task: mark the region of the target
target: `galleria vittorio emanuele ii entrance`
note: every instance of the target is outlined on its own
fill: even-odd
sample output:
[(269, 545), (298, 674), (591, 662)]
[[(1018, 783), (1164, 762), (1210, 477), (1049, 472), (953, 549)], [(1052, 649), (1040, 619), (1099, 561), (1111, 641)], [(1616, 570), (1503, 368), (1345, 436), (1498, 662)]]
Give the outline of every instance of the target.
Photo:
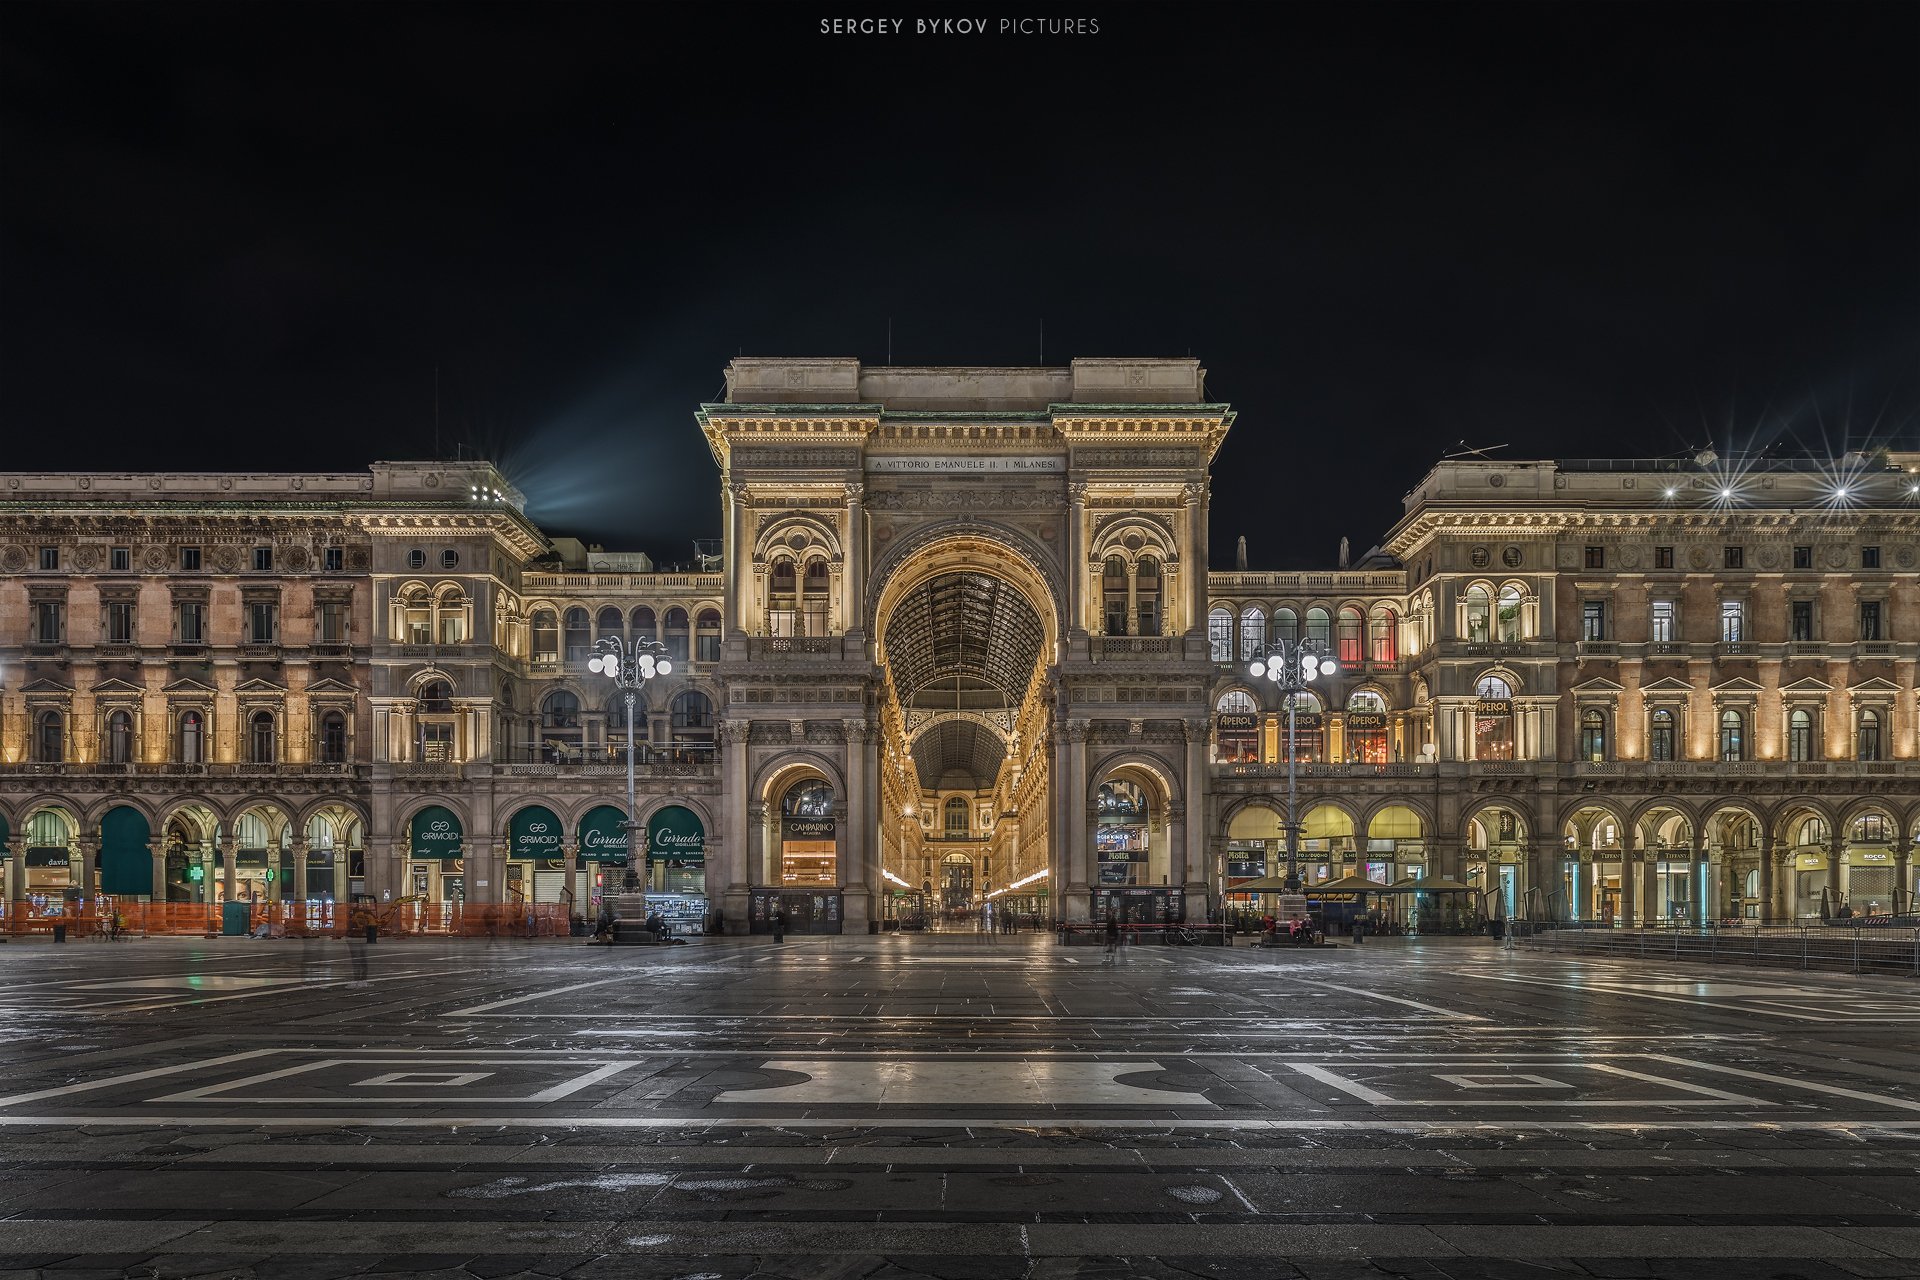
[(726, 916), (767, 932), (779, 912), (790, 930), (821, 932), (982, 923), (1004, 914), (1084, 920), (1109, 909), (1137, 920), (1182, 919), (1188, 894), (1203, 898), (1201, 815), (1211, 676), (1204, 636), (1206, 471), (1232, 414), (1203, 400), (1202, 371), (1193, 360), (1083, 360), (1066, 369), (866, 369), (847, 359), (736, 359), (729, 368), (727, 401), (702, 407), (701, 422), (725, 475), (729, 620), (719, 675), (729, 693), (720, 728), (729, 744), (723, 782), (727, 817), (744, 832), (720, 895)]

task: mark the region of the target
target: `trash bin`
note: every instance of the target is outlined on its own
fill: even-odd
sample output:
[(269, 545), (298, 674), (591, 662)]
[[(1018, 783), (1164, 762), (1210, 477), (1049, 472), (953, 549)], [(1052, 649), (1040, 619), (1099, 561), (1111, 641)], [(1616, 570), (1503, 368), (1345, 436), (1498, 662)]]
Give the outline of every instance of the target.
[(222, 903), (222, 925), (221, 932), (223, 936), (246, 936), (249, 931), (251, 904), (244, 902), (231, 902)]
[(365, 941), (369, 944), (377, 943), (378, 939), (378, 925), (370, 923), (365, 927)]
[(56, 943), (64, 943), (66, 936), (66, 927), (65, 923), (56, 921), (52, 927), (52, 940)]

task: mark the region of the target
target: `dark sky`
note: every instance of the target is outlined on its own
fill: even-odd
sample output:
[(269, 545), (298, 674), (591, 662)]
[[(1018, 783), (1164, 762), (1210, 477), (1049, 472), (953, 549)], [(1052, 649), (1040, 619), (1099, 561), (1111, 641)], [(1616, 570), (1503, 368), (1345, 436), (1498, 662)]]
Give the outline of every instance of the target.
[(442, 442), (498, 457), (546, 527), (683, 560), (692, 537), (718, 534), (716, 476), (691, 417), (734, 353), (884, 356), (889, 316), (896, 363), (1029, 363), (1074, 355), (1198, 355), (1241, 418), (1215, 469), (1216, 564), (1248, 533), (1255, 567), (1328, 565), (1341, 535), (1370, 547), (1400, 511), (1400, 496), (1454, 442), (1509, 445), (1508, 456), (1661, 455), (1704, 443), (1913, 439), (1920, 397), (1920, 156), (1913, 91), (1920, 4), (1356, 4), (1097, 8), (1098, 35), (913, 36), (825, 36), (809, 6), (12, 3), (0, 20), (0, 468), (344, 468), (433, 453), (437, 364)]

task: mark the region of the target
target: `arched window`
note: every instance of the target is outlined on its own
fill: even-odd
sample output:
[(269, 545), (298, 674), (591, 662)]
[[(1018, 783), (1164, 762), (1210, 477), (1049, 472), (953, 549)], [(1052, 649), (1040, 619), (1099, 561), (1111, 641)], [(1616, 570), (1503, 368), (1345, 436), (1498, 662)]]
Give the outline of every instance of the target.
[(807, 562), (803, 582), (803, 634), (811, 636), (825, 636), (829, 634), (830, 579), (829, 566), (826, 558), (814, 557)]
[(1892, 828), (1884, 814), (1877, 812), (1868, 812), (1857, 817), (1852, 825), (1851, 842), (1858, 844), (1882, 844), (1890, 842), (1892, 835)]
[(1509, 585), (1501, 588), (1498, 598), (1497, 623), (1499, 640), (1503, 643), (1516, 643), (1522, 640), (1522, 594), (1518, 587)]
[(1504, 677), (1489, 674), (1480, 678), (1476, 685), (1477, 698), (1474, 716), (1474, 759), (1485, 761), (1509, 761), (1515, 759), (1515, 736), (1512, 687)]
[(1719, 760), (1727, 762), (1739, 762), (1746, 758), (1745, 723), (1743, 714), (1734, 708), (1722, 711), (1719, 722)]
[(713, 733), (713, 717), (711, 703), (705, 694), (696, 690), (685, 690), (675, 696), (671, 704), (671, 725), (675, 739), (683, 741), (710, 741)]
[(31, 815), (26, 824), (25, 835), (27, 844), (32, 847), (43, 848), (71, 847), (73, 833), (73, 825), (65, 814), (55, 810), (43, 809)]
[(1326, 729), (1323, 705), (1317, 695), (1310, 691), (1301, 691), (1291, 696), (1291, 714), (1283, 714), (1280, 719), (1283, 756), (1290, 751), (1295, 760), (1303, 762), (1320, 762), (1326, 759)]
[(1470, 587), (1465, 596), (1466, 637), (1469, 643), (1484, 644), (1490, 640), (1490, 622), (1491, 602), (1486, 587), (1477, 584)]
[(654, 610), (647, 606), (637, 606), (630, 613), (630, 637), (636, 640), (658, 640), (658, 627)]
[(48, 709), (39, 713), (36, 719), (34, 743), (35, 759), (42, 763), (64, 763), (65, 743), (63, 714), (56, 710)]
[(1581, 713), (1580, 726), (1580, 759), (1592, 762), (1601, 762), (1607, 758), (1607, 740), (1606, 719), (1604, 713), (1596, 708), (1588, 708)]
[(799, 633), (800, 622), (797, 565), (789, 558), (782, 557), (774, 559), (769, 568), (767, 634), (777, 637), (790, 637)]
[(558, 763), (578, 759), (584, 746), (584, 733), (581, 720), (579, 698), (567, 689), (556, 689), (547, 693), (540, 703), (539, 733), (541, 750), (546, 761)]
[(249, 718), (249, 758), (252, 763), (261, 764), (274, 763), (276, 758), (276, 727), (274, 713), (264, 709), (253, 712)]
[(324, 713), (321, 723), (321, 760), (325, 763), (336, 764), (345, 763), (347, 759), (347, 722), (344, 712), (335, 710)]
[(542, 704), (542, 724), (544, 728), (559, 729), (577, 729), (580, 723), (579, 718), (580, 705), (577, 696), (568, 690), (555, 690), (547, 695)]
[(450, 713), (454, 710), (452, 702), (453, 691), (450, 683), (446, 680), (434, 679), (423, 685), (417, 696), (418, 708), (420, 712), (434, 714)]
[(608, 636), (623, 637), (624, 614), (617, 606), (605, 606), (599, 610), (596, 622), (597, 638)]
[(1800, 826), (1796, 842), (1799, 846), (1820, 846), (1823, 850), (1828, 846), (1829, 836), (1828, 826), (1823, 819), (1816, 816), (1807, 818)]
[(1123, 779), (1113, 779), (1099, 784), (1096, 801), (1095, 847), (1098, 868), (1097, 883), (1101, 886), (1121, 886), (1148, 883), (1150, 840), (1149, 814), (1146, 794), (1136, 783)]
[(1236, 689), (1222, 695), (1216, 705), (1216, 724), (1214, 755), (1216, 762), (1237, 763), (1258, 762), (1260, 752), (1260, 724), (1257, 704), (1247, 691)]
[(1242, 662), (1249, 662), (1265, 654), (1267, 645), (1265, 630), (1266, 617), (1259, 607), (1249, 606), (1243, 611), (1240, 621), (1240, 658)]
[(403, 625), (402, 634), (404, 643), (415, 645), (425, 645), (430, 643), (432, 638), (432, 605), (424, 587), (416, 587), (402, 597)]
[(1814, 751), (1813, 717), (1809, 711), (1803, 708), (1794, 710), (1789, 714), (1788, 729), (1788, 758), (1792, 761), (1810, 761), (1816, 758)]
[(1359, 666), (1363, 658), (1364, 636), (1364, 618), (1358, 607), (1346, 606), (1339, 609), (1336, 658), (1339, 663), (1351, 669)]
[(963, 798), (957, 796), (948, 798), (944, 806), (944, 832), (947, 839), (965, 839), (969, 832), (969, 803)]
[(1649, 714), (1649, 759), (1655, 761), (1671, 761), (1675, 759), (1676, 735), (1675, 715), (1670, 709), (1658, 708)]
[(716, 662), (720, 659), (721, 643), (721, 615), (717, 610), (707, 609), (700, 612), (696, 620), (696, 658), (702, 662)]
[(1878, 712), (1872, 709), (1862, 709), (1858, 715), (1856, 733), (1856, 758), (1861, 761), (1881, 761), (1881, 721)]
[(667, 610), (664, 620), (665, 644), (669, 656), (674, 662), (685, 663), (689, 653), (689, 619), (685, 608), (673, 607)]
[(1325, 608), (1315, 607), (1307, 610), (1305, 617), (1305, 639), (1324, 647), (1331, 644), (1331, 615)]
[(1377, 610), (1370, 618), (1370, 660), (1377, 664), (1391, 664), (1397, 662), (1397, 618), (1393, 610)]
[(181, 713), (178, 719), (178, 740), (177, 759), (179, 763), (192, 764), (202, 763), (205, 758), (205, 727), (203, 715), (198, 710), (189, 710)]
[(1296, 642), (1299, 638), (1299, 616), (1293, 608), (1283, 606), (1274, 610), (1272, 616), (1272, 635), (1274, 640), (1279, 641)]
[(133, 724), (131, 715), (127, 711), (119, 710), (109, 715), (107, 729), (107, 762), (115, 764), (129, 764), (133, 758)]
[(1513, 696), (1513, 691), (1509, 682), (1501, 676), (1488, 674), (1482, 677), (1476, 684), (1476, 694), (1480, 699), (1499, 700), (1510, 700)]
[(1208, 629), (1210, 660), (1216, 663), (1231, 663), (1233, 659), (1233, 615), (1224, 607), (1216, 607), (1210, 610), (1208, 617)]
[(1384, 764), (1389, 762), (1389, 725), (1386, 702), (1381, 694), (1372, 690), (1358, 690), (1349, 697), (1346, 709), (1345, 724), (1346, 755), (1349, 761), (1367, 764)]
[(782, 816), (792, 818), (821, 818), (833, 816), (833, 791), (828, 783), (820, 779), (812, 779), (795, 784), (786, 792), (781, 805)]
[(1137, 634), (1143, 636), (1158, 636), (1162, 634), (1161, 591), (1161, 576), (1158, 562), (1153, 556), (1142, 556), (1136, 570), (1136, 606)]
[(463, 593), (456, 587), (440, 595), (435, 602), (437, 643), (444, 645), (463, 645), (467, 638), (467, 602)]
[(568, 609), (564, 617), (564, 635), (566, 659), (569, 664), (584, 662), (590, 656), (592, 643), (591, 631), (587, 609), (576, 606)]
[(532, 619), (532, 642), (533, 660), (537, 663), (558, 664), (560, 654), (558, 620), (555, 613), (547, 608), (535, 612)]
[(1124, 561), (1116, 555), (1105, 560), (1102, 577), (1102, 593), (1104, 608), (1105, 634), (1115, 636), (1128, 635), (1128, 577)]

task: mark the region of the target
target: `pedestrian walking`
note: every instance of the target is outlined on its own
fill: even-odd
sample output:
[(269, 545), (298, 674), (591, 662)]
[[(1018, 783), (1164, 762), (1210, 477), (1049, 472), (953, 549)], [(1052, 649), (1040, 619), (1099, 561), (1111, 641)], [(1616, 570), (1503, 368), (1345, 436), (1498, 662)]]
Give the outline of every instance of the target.
[(1111, 964), (1115, 963), (1120, 941), (1120, 931), (1117, 918), (1109, 912), (1105, 924), (1105, 953), (1103, 964)]

